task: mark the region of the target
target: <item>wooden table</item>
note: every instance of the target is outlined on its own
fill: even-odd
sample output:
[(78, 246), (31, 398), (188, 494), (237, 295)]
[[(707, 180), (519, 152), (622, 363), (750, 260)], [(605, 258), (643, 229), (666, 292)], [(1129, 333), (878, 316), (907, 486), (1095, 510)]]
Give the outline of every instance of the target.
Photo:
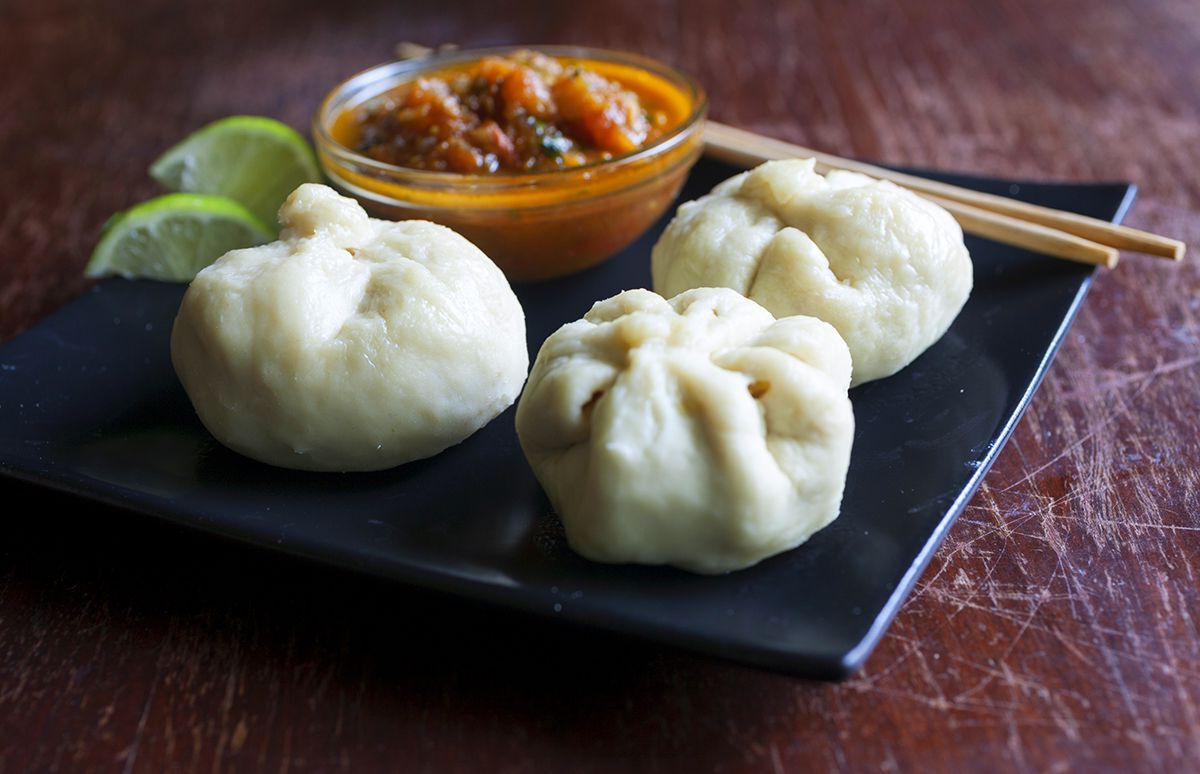
[[(1200, 347), (1200, 269), (1131, 256), (1113, 273), (1102, 273), (1033, 405), (864, 671), (843, 685), (812, 684), (609, 635), (558, 626), (221, 542), (135, 515), (5, 480), (0, 555), (0, 771), (95, 770), (723, 771), (804, 769), (889, 770), (1183, 770), (1200, 756)], [(158, 152), (210, 119), (233, 113), (271, 114), (303, 129), (320, 96), (339, 78), (388, 57), (395, 41), (583, 43), (645, 52), (689, 70), (709, 88), (713, 118), (826, 150), (891, 163), (1040, 179), (1136, 181), (1142, 190), (1127, 223), (1200, 243), (1200, 9), (1193, 0), (941, 2), (707, 2), (507, 3), (501, 19), (494, 3), (292, 2), (83, 3), (15, 0), (0, 7), (0, 246), (0, 338), (8, 340), (82, 291), (80, 271), (107, 215), (157, 193), (144, 171)]]

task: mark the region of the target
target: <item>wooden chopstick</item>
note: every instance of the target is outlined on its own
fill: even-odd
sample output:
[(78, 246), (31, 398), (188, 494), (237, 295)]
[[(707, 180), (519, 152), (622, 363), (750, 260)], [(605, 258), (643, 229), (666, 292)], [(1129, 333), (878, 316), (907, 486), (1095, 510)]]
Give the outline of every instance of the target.
[(1021, 220), (1008, 215), (987, 210), (957, 201), (926, 193), (920, 193), (923, 197), (943, 207), (957, 220), (965, 232), (1003, 243), (1051, 256), (1111, 269), (1116, 267), (1119, 260), (1118, 249), (1040, 224)]
[(824, 153), (715, 122), (708, 121), (704, 133), (706, 152), (716, 158), (747, 166), (782, 158), (809, 157), (816, 159), (818, 171), (848, 170), (891, 181), (922, 195), (949, 210), (965, 231), (1000, 242), (1034, 250), (1052, 256), (1110, 268), (1116, 265), (1118, 249), (1142, 252), (1181, 261), (1186, 249), (1184, 242), (1073, 213), (1060, 211), (901, 173)]

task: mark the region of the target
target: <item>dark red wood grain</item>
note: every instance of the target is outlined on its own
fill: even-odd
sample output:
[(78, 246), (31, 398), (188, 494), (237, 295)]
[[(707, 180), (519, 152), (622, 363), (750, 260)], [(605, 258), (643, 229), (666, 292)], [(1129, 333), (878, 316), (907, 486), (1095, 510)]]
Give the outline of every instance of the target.
[[(1101, 276), (1029, 412), (862, 674), (840, 686), (812, 684), (595, 632), (563, 627), (275, 556), (18, 483), (0, 481), (0, 771), (77, 770), (421, 771), (1082, 770), (1188, 771), (1200, 754), (1200, 269), (1133, 256)], [(303, 129), (322, 94), (344, 75), (387, 58), (397, 41), (584, 43), (644, 52), (687, 69), (709, 89), (713, 118), (833, 152), (899, 164), (1051, 180), (1133, 180), (1142, 190), (1127, 223), (1200, 243), (1200, 10), (1194, 0), (930, 2), (757, 2), (455, 3), (229, 1), (137, 3), (6, 0), (0, 13), (0, 339), (11, 338), (82, 290), (80, 273), (105, 217), (157, 192), (144, 172), (157, 153), (210, 119), (234, 113), (271, 114)]]

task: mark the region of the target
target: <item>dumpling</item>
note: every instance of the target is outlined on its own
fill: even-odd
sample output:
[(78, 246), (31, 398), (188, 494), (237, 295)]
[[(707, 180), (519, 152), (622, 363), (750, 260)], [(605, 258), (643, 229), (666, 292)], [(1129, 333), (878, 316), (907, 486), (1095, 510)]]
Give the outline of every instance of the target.
[(800, 315), (777, 320), (759, 305), (728, 289), (695, 289), (667, 301), (648, 290), (631, 290), (595, 304), (583, 319), (565, 325), (546, 340), (537, 357), (516, 414), (520, 444), (563, 523), (571, 547), (595, 561), (669, 564), (700, 573), (717, 573), (742, 568), (799, 544), (837, 517), (849, 461), (855, 420), (847, 394), (851, 367), (847, 348), (831, 325)]
[(251, 458), (287, 468), (335, 471), (376, 470), (433, 455), (471, 435), (511, 404), (520, 392), (528, 366), (523, 310), (503, 274), (478, 248), (448, 228), (422, 221), (389, 222), (370, 219), (358, 203), (324, 186), (307, 183), (294, 191), (280, 210), (281, 240), (260, 247), (232, 251), (198, 274), (187, 291), (172, 330), (171, 348), (174, 367), (203, 424), (221, 443)]
[(812, 159), (769, 162), (718, 185), (708, 196), (682, 205), (652, 252), (653, 289), (667, 297), (693, 287), (731, 287), (779, 316), (802, 314), (815, 316), (832, 324), (850, 347), (855, 385), (891, 375), (907, 365), (943, 335), (961, 309), (972, 288), (972, 264), (959, 226), (946, 210), (891, 183), (848, 172), (816, 173)]

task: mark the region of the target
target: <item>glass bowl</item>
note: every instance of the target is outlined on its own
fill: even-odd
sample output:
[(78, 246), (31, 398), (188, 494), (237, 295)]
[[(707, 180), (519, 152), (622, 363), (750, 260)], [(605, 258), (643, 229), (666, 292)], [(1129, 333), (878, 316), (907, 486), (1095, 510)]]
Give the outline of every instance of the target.
[[(515, 281), (544, 279), (573, 273), (605, 260), (632, 242), (661, 217), (673, 201), (702, 148), (702, 130), (707, 104), (703, 91), (690, 77), (651, 59), (627, 53), (580, 47), (550, 46), (514, 46), (448, 53), (379, 65), (357, 74), (334, 88), (321, 104), (314, 118), (313, 132), (321, 165), (334, 186), (359, 200), (372, 215), (391, 220), (422, 218), (449, 226), (475, 243)], [(343, 143), (350, 116), (364, 103), (414, 78), (489, 55), (503, 55), (523, 48), (532, 49), (556, 58), (575, 61), (611, 79), (682, 102), (684, 119), (664, 136), (628, 154), (572, 168), (516, 174), (473, 175), (405, 168), (374, 160)]]

